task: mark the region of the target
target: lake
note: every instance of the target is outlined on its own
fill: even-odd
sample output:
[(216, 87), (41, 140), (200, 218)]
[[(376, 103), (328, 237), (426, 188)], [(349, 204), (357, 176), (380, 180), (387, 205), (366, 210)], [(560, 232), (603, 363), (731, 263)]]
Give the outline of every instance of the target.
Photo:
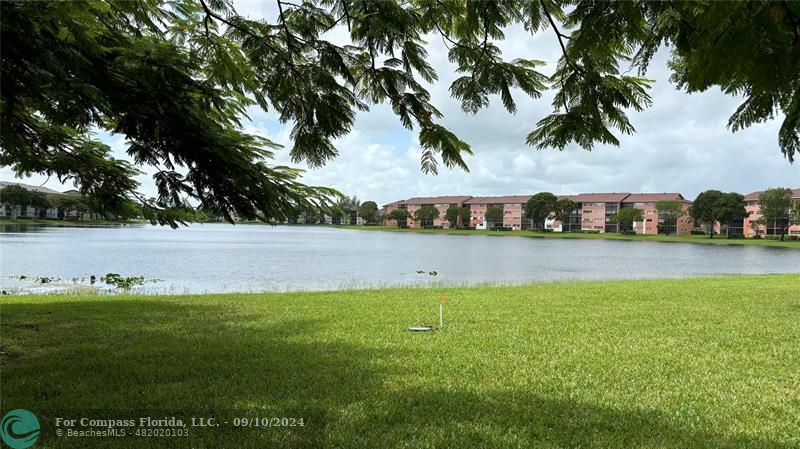
[[(125, 276), (143, 276), (149, 281), (133, 290), (150, 293), (184, 293), (313, 290), (435, 284), (524, 283), (548, 281), (641, 278), (669, 278), (721, 274), (755, 274), (800, 272), (800, 251), (782, 248), (600, 240), (545, 239), (482, 235), (466, 236), (347, 230), (318, 226), (288, 226), (199, 224), (176, 230), (145, 225), (96, 227), (0, 226), (0, 287), (7, 291), (48, 291), (72, 285), (89, 285), (88, 277), (116, 273)], [(54, 278), (44, 285), (36, 277)]]

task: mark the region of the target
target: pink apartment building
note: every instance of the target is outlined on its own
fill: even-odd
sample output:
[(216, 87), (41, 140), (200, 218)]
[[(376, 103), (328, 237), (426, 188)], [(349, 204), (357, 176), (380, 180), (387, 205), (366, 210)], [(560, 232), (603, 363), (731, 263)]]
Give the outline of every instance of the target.
[(685, 211), (692, 204), (679, 193), (647, 193), (633, 194), (625, 192), (613, 192), (609, 193), (583, 193), (575, 195), (564, 195), (559, 198), (569, 198), (577, 204), (568, 224), (563, 224), (558, 221), (551, 222), (547, 227), (555, 229), (593, 231), (601, 233), (618, 233), (620, 225), (611, 218), (622, 208), (629, 207), (634, 207), (644, 210), (644, 222), (634, 223), (633, 228), (637, 233), (654, 235), (667, 230), (672, 234), (689, 234), (692, 229), (692, 223), (687, 215), (678, 219), (676, 223), (666, 223), (659, 215), (654, 203), (664, 200), (675, 200), (683, 202)]
[[(530, 195), (511, 195), (507, 196), (473, 197), (463, 203), (470, 207), (471, 215), (470, 226), (479, 226), (485, 224), (485, 214), (488, 208), (494, 206), (503, 208), (504, 213), (502, 227), (510, 227), (516, 230), (522, 229), (523, 225), (524, 211), (525, 205), (530, 198)], [(501, 224), (495, 223), (495, 227)]]
[(618, 212), (621, 207), (623, 200), (631, 194), (629, 193), (620, 193), (612, 192), (610, 193), (584, 193), (568, 196), (577, 206), (576, 212), (580, 219), (581, 226), (581, 230), (590, 230), (597, 231), (601, 233), (612, 232), (618, 232), (618, 228), (617, 223), (610, 220), (610, 217)]
[[(400, 208), (405, 208), (402, 200), (386, 204), (382, 206), (382, 214), (385, 218), (392, 210)], [(383, 225), (386, 226), (396, 227), (400, 224), (395, 220), (391, 220), (384, 218)]]
[[(636, 232), (642, 234), (658, 234), (660, 225), (669, 225), (672, 234), (687, 234), (691, 232), (692, 226), (688, 216), (681, 217), (675, 225), (665, 223), (659, 217), (654, 203), (663, 200), (676, 200), (684, 202), (686, 209), (692, 204), (679, 193), (647, 193), (633, 194), (626, 192), (613, 192), (609, 193), (585, 193), (563, 196), (576, 202), (576, 209), (570, 218), (570, 222), (565, 226), (558, 222), (550, 222), (548, 228), (561, 228), (565, 230), (577, 230), (619, 233), (619, 224), (610, 218), (624, 207), (637, 207), (644, 211), (644, 221), (633, 225)], [(387, 214), (396, 208), (404, 208), (413, 216), (414, 212), (425, 205), (432, 205), (439, 210), (441, 216), (432, 223), (422, 224), (410, 218), (405, 225), (412, 227), (427, 225), (450, 227), (444, 215), (450, 206), (469, 207), (471, 213), (470, 222), (463, 225), (476, 226), (485, 225), (485, 213), (490, 206), (503, 207), (504, 215), (502, 226), (517, 230), (530, 228), (530, 221), (524, 217), (524, 208), (531, 195), (483, 196), (482, 197), (460, 196), (416, 197), (383, 205), (383, 213)], [(389, 226), (399, 225), (395, 220), (386, 220), (385, 224)]]
[[(753, 237), (757, 234), (761, 235), (774, 234), (780, 234), (782, 230), (773, 228), (771, 229), (764, 225), (755, 225), (755, 221), (759, 220), (762, 216), (760, 212), (759, 197), (763, 191), (756, 191), (745, 196), (746, 210), (749, 214), (743, 221), (743, 233), (745, 237)], [(791, 225), (787, 231), (787, 235), (800, 235), (800, 225)], [(800, 202), (800, 188), (792, 189), (792, 199), (797, 202)]]
[[(440, 226), (445, 228), (449, 227), (449, 222), (446, 220), (445, 215), (448, 208), (453, 206), (464, 207), (464, 203), (472, 197), (470, 196), (437, 196), (435, 197), (414, 197), (407, 200), (397, 201), (383, 206), (383, 213), (386, 214), (397, 208), (406, 209), (412, 217), (408, 219), (406, 225), (412, 228), (422, 227), (427, 225)], [(439, 212), (439, 217), (431, 223), (422, 223), (413, 219), (414, 213), (425, 205), (430, 205), (435, 207)], [(385, 224), (389, 226), (396, 226), (399, 224), (394, 220), (385, 220)]]
[[(691, 202), (687, 200), (679, 193), (641, 193), (637, 194), (629, 194), (622, 202), (622, 207), (634, 207), (644, 210), (644, 221), (639, 223), (634, 223), (634, 230), (639, 234), (655, 235), (659, 233), (659, 226), (668, 228), (670, 234), (690, 234), (692, 229), (692, 221), (688, 214), (688, 209), (691, 205)], [(679, 201), (683, 203), (684, 212), (684, 216), (678, 218), (675, 223), (667, 223), (659, 214), (655, 204), (659, 201)]]
[[(573, 200), (577, 205), (567, 224), (562, 224), (558, 221), (548, 222), (547, 227), (553, 229), (593, 231), (604, 233), (615, 233), (620, 231), (620, 225), (610, 218), (622, 208), (631, 207), (642, 209), (644, 213), (644, 221), (634, 224), (633, 229), (639, 234), (653, 235), (667, 231), (671, 234), (690, 234), (694, 227), (691, 218), (686, 214), (673, 223), (667, 223), (659, 214), (655, 206), (658, 201), (670, 200), (681, 201), (686, 211), (693, 204), (678, 193), (642, 193), (613, 192), (609, 193), (585, 193), (561, 196)], [(530, 195), (509, 195), (486, 197), (458, 196), (416, 197), (383, 205), (383, 213), (387, 214), (396, 208), (407, 209), (411, 215), (423, 205), (432, 205), (439, 210), (441, 216), (432, 223), (422, 224), (411, 219), (406, 223), (410, 227), (419, 227), (427, 225), (450, 227), (444, 215), (450, 206), (469, 207), (471, 214), (469, 222), (462, 225), (477, 226), (485, 224), (485, 214), (487, 209), (492, 206), (502, 207), (504, 211), (503, 226), (517, 230), (530, 228), (530, 220), (524, 218), (524, 209)], [(727, 231), (736, 233), (741, 232), (746, 237), (752, 237), (757, 234), (773, 234), (780, 233), (779, 229), (763, 226), (754, 227), (753, 222), (761, 217), (758, 198), (762, 191), (751, 193), (745, 197), (746, 209), (750, 214), (744, 218), (742, 224), (730, 223)], [(788, 228), (787, 235), (800, 235), (800, 225), (793, 225)], [(800, 188), (793, 190), (792, 198), (800, 203)], [(385, 220), (387, 226), (398, 226), (394, 220)], [(719, 233), (721, 228), (718, 223), (715, 227), (715, 232)]]

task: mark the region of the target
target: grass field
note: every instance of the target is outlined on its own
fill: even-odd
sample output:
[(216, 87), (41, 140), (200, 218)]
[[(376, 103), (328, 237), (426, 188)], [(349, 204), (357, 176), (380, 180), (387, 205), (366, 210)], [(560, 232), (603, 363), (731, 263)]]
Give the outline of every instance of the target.
[(637, 235), (633, 236), (610, 233), (600, 234), (557, 232), (507, 231), (483, 230), (444, 229), (401, 228), (377, 226), (359, 226), (343, 225), (336, 228), (370, 231), (427, 233), (451, 235), (476, 235), (509, 236), (536, 238), (596, 239), (646, 241), (670, 242), (675, 243), (690, 243), (724, 245), (744, 245), (778, 247), (782, 247), (800, 249), (800, 241), (783, 241), (768, 239), (729, 239), (724, 236), (718, 236), (713, 239), (703, 235), (683, 235), (679, 236), (673, 235), (669, 236), (661, 235)]
[[(514, 287), (446, 288), (445, 327), (434, 333), (407, 333), (407, 325), (437, 323), (439, 290), (401, 289), (275, 294), (180, 296), (21, 296), (0, 298), (0, 339), (2, 346), (2, 410), (27, 407), (43, 421), (42, 437), (35, 447), (216, 448), (660, 448), (800, 448), (800, 274), (667, 280), (544, 284)], [(215, 417), (303, 417), (305, 426), (278, 428), (191, 428), (188, 438), (54, 438), (53, 417), (121, 418), (144, 416)]]

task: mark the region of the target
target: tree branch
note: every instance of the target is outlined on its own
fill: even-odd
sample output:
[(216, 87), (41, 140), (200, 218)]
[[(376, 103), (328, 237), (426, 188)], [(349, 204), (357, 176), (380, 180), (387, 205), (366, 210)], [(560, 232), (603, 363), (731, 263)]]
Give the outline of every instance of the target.
[[(321, 35), (329, 31), (335, 27), (346, 17), (348, 17), (345, 15), (340, 16), (335, 22), (325, 29), (320, 33), (319, 34)], [(348, 31), (349, 29), (349, 19), (348, 21)]]
[[(367, 42), (371, 59), (371, 66), (373, 71), (375, 71), (376, 70), (375, 61), (374, 51), (372, 43), (372, 38), (368, 36), (367, 41)], [(369, 11), (368, 6), (366, 2), (362, 0), (362, 5), (364, 9), (365, 14), (368, 15)]]
[(290, 1), (282, 0), (282, 1), (278, 3), (281, 3), (285, 5), (294, 7), (303, 9), (302, 8), (302, 5), (299, 5)]
[[(205, 12), (206, 18), (204, 21), (205, 23), (209, 17), (211, 17), (218, 20), (224, 23), (230, 27), (238, 30), (255, 38), (260, 38), (263, 36), (259, 36), (247, 29), (237, 25), (231, 22), (225, 18), (217, 14), (210, 10), (210, 9), (204, 0), (199, 0)], [(206, 23), (206, 31), (208, 34), (208, 28)]]
[(577, 72), (584, 73), (584, 70), (573, 63), (568, 56), (566, 47), (562, 39), (562, 36), (567, 37), (560, 32), (544, 1), (545, 0), (539, 0), (543, 11), (545, 14), (557, 38), (562, 51), (563, 56), (567, 64), (571, 67)]
[(286, 22), (282, 5), (284, 3), (280, 0), (277, 0), (279, 11), (279, 17), (286, 36), (287, 60), (290, 68), (295, 75), (301, 78), (304, 78), (303, 74), (299, 72), (299, 71), (294, 63), (292, 47), (292, 40), (294, 37), (291, 33)]
[(478, 59), (473, 67), (472, 74), (472, 78), (474, 78), (477, 69), (480, 64), (483, 60), (487, 53), (488, 39), (488, 28), (487, 21), (486, 10), (484, 7), (483, 13), (484, 37), (483, 42), (481, 46), (482, 51)]
[(210, 35), (209, 24), (210, 17), (207, 13), (204, 19), (203, 18), (203, 22), (205, 29), (205, 34), (207, 39), (210, 39)]
[(347, 17), (348, 31), (349, 32), (351, 32), (351, 15), (350, 15), (348, 6), (347, 1), (349, 0), (342, 0), (342, 4), (345, 16)]
[[(469, 48), (469, 47), (455, 41), (449, 37), (449, 35), (442, 30), (438, 22), (434, 20), (434, 24), (437, 29), (442, 37), (444, 39), (445, 39), (455, 46), (463, 48)], [(440, 0), (436, 2), (443, 8), (447, 8), (446, 7)]]

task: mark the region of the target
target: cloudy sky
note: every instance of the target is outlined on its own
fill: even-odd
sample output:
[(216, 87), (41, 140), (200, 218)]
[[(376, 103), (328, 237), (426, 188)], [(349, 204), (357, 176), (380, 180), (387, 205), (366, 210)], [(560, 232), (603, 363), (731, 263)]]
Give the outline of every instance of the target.
[[(590, 153), (573, 145), (560, 152), (556, 150), (537, 150), (525, 144), (525, 138), (539, 119), (551, 112), (551, 94), (535, 100), (520, 93), (516, 95), (518, 113), (509, 115), (496, 97), (491, 106), (475, 115), (462, 113), (459, 102), (450, 98), (448, 87), (456, 75), (447, 59), (447, 49), (441, 39), (431, 37), (428, 47), (431, 62), (439, 74), (440, 82), (430, 87), (432, 101), (445, 115), (442, 123), (472, 145), (474, 155), (466, 158), (471, 172), (441, 168), (438, 176), (426, 175), (419, 170), (420, 150), (416, 132), (404, 130), (387, 105), (376, 105), (368, 112), (359, 114), (353, 131), (339, 142), (340, 157), (321, 168), (307, 171), (302, 179), (306, 184), (331, 186), (363, 200), (374, 200), (380, 204), (413, 196), (460, 194), (476, 195), (528, 194), (543, 191), (566, 194), (584, 192), (680, 192), (692, 200), (700, 191), (711, 188), (747, 193), (773, 186), (800, 187), (800, 163), (789, 164), (777, 146), (778, 121), (767, 122), (733, 134), (726, 127), (727, 119), (742, 100), (724, 95), (717, 89), (700, 94), (686, 95), (670, 83), (666, 63), (669, 53), (664, 50), (657, 55), (647, 76), (655, 81), (651, 91), (654, 105), (642, 113), (629, 112), (629, 116), (638, 133), (620, 137), (620, 147), (597, 146)], [(520, 29), (512, 29), (499, 45), (507, 59), (521, 57), (548, 61), (544, 73), (550, 73), (559, 54), (557, 43), (549, 32), (533, 36)], [(275, 114), (252, 109), (248, 131), (262, 134), (288, 147), (290, 126), (279, 124)], [(239, 12), (254, 17), (274, 17), (271, 3), (254, 1), (236, 2)], [(119, 157), (126, 157), (124, 136), (101, 135)], [(67, 187), (41, 176), (22, 181), (61, 189)], [(277, 152), (276, 163), (291, 165), (287, 149)], [(140, 178), (143, 191), (152, 194), (154, 190), (148, 175)], [(0, 180), (10, 180), (13, 176), (11, 169), (0, 167)]]

